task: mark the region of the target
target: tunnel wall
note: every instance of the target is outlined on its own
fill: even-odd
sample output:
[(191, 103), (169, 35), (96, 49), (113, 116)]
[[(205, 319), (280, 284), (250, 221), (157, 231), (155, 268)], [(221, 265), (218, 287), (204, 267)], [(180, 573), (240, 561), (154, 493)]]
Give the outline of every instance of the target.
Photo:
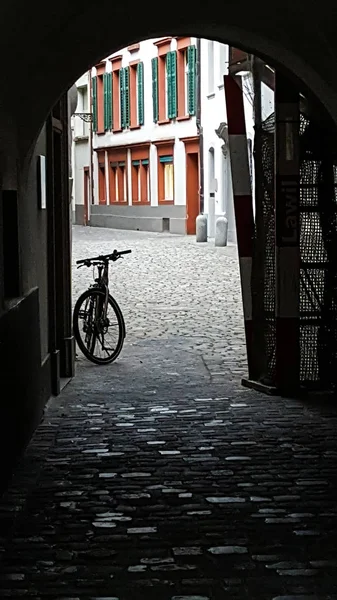
[[(43, 408), (51, 393), (50, 386), (50, 365), (48, 347), (47, 227), (46, 220), (46, 208), (41, 208), (39, 189), (38, 156), (46, 153), (45, 134), (44, 129), (39, 137), (31, 162), (28, 178), (17, 185), (4, 182), (7, 187), (18, 187), (18, 191), (14, 189), (2, 190), (1, 216), (5, 229), (0, 229), (3, 245), (3, 251), (1, 263), (2, 270), (7, 268), (7, 287), (1, 289), (0, 338), (1, 411), (0, 416), (0, 492), (4, 486), (18, 457), (28, 442), (43, 413)], [(15, 226), (19, 233), (15, 239)]]

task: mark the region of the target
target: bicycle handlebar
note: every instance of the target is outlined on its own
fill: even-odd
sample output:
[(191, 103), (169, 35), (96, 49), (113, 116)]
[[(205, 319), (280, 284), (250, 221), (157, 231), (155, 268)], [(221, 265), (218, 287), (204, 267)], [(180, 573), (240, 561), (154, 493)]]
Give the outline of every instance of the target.
[(94, 261), (97, 262), (106, 262), (111, 260), (113, 262), (117, 260), (123, 255), (128, 254), (132, 252), (131, 249), (126, 250), (122, 251), (117, 251), (116, 248), (113, 252), (113, 253), (105, 255), (101, 255), (94, 257), (83, 259), (76, 261), (76, 264), (82, 266), (90, 266)]

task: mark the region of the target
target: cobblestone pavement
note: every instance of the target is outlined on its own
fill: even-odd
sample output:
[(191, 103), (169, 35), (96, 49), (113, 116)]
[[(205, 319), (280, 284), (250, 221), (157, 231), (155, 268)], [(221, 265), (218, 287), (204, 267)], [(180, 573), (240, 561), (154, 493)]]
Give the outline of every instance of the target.
[[(77, 377), (47, 407), (46, 414), (0, 506), (0, 597), (64, 600), (224, 600), (314, 600), (337, 600), (337, 468), (336, 410), (327, 405), (263, 396), (239, 386), (239, 373), (244, 361), (235, 363), (235, 347), (242, 356), (235, 334), (240, 321), (239, 305), (235, 323), (234, 295), (238, 294), (233, 249), (214, 250), (210, 247), (194, 249), (193, 240), (118, 233), (119, 248), (127, 241), (144, 261), (139, 268), (125, 260), (116, 280), (125, 268), (124, 283), (116, 283), (116, 294), (128, 319), (137, 314), (136, 301), (143, 311), (138, 323), (130, 323), (124, 351), (116, 364), (100, 368), (79, 359)], [(213, 279), (220, 274), (212, 259), (218, 255), (226, 284), (208, 284), (212, 292), (204, 322), (183, 287), (173, 300), (170, 287), (175, 268), (174, 256), (179, 257), (181, 280), (187, 285), (188, 253), (195, 265), (192, 269), (196, 281), (209, 279), (199, 268), (199, 258), (213, 270)], [(216, 373), (204, 357), (220, 351), (217, 346), (222, 332), (204, 338), (205, 328), (216, 323), (219, 313), (227, 334), (225, 343), (233, 354), (226, 367), (220, 364)], [(165, 307), (176, 301), (186, 308), (184, 316), (179, 312), (179, 325), (148, 311), (149, 301), (157, 298)], [(214, 293), (225, 285), (232, 290), (227, 299), (231, 314), (216, 308)], [(89, 251), (96, 250), (99, 231), (75, 233)], [(163, 293), (151, 274), (151, 268), (166, 271)], [(157, 243), (164, 244), (160, 268), (155, 261)], [(154, 254), (150, 265), (147, 259), (149, 248)], [(142, 333), (141, 323), (146, 324), (147, 336)], [(131, 296), (132, 284), (140, 291)], [(193, 318), (189, 334), (188, 314)], [(105, 240), (113, 234), (102, 232)], [(201, 343), (195, 349), (193, 339)], [(83, 286), (76, 278), (75, 287)]]
[[(132, 248), (132, 254), (114, 264), (111, 269), (111, 292), (122, 308), (127, 328), (126, 344), (130, 345), (146, 339), (175, 340), (179, 345), (200, 355), (214, 378), (235, 376), (246, 372), (246, 360), (240, 286), (236, 248), (233, 244), (225, 248), (215, 248), (214, 243), (196, 244), (194, 237), (173, 236), (168, 234), (154, 234), (142, 232), (113, 231), (109, 229), (74, 227), (74, 240), (73, 264), (80, 258), (111, 252), (114, 248), (121, 249)], [(89, 283), (92, 273), (90, 269), (83, 268), (74, 271), (74, 301)]]

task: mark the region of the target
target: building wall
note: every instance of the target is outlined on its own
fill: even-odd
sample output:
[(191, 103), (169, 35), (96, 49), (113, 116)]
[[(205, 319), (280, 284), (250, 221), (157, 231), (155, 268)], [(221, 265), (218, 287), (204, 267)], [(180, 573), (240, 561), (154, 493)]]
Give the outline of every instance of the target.
[[(37, 163), (39, 155), (46, 156), (46, 144), (45, 129), (43, 129), (38, 139), (31, 161), (28, 175), (22, 182), (17, 195), (17, 218), (19, 225), (19, 240), (12, 238), (13, 246), (19, 248), (19, 265), (17, 281), (17, 291), (12, 294), (4, 294), (0, 302), (4, 309), (0, 321), (0, 350), (1, 380), (3, 391), (0, 425), (0, 450), (2, 458), (0, 469), (0, 491), (10, 473), (13, 464), (32, 434), (42, 415), (44, 405), (51, 393), (48, 345), (48, 300), (47, 231), (46, 207), (41, 208), (39, 191), (40, 179), (37, 175)], [(14, 181), (11, 187), (2, 193), (4, 204), (9, 193), (10, 204), (16, 203), (16, 193)], [(6, 229), (14, 231), (14, 224), (10, 215), (3, 214)], [(15, 270), (14, 254), (10, 257), (12, 262), (11, 268)], [(24, 193), (25, 201), (21, 201)]]
[[(201, 123), (203, 131), (204, 163), (204, 184), (205, 212), (208, 216), (208, 237), (214, 237), (214, 229), (217, 216), (225, 214), (228, 220), (228, 237), (229, 241), (235, 242), (236, 238), (230, 160), (228, 148), (222, 148), (225, 143), (216, 132), (221, 124), (227, 124), (227, 119), (223, 77), (228, 73), (228, 46), (220, 43), (202, 39), (201, 44)], [(254, 134), (253, 101), (253, 90), (251, 74), (242, 75), (247, 137), (249, 141), (250, 155), (253, 176), (254, 167), (252, 157)], [(262, 114), (264, 119), (274, 111), (274, 96), (272, 91), (263, 84), (262, 95)], [(214, 201), (211, 197), (214, 192)]]
[[(85, 169), (90, 169), (90, 130), (91, 126), (90, 122), (84, 120), (75, 114), (71, 118), (72, 146), (73, 185), (72, 194), (72, 200), (73, 222), (83, 225), (85, 224), (84, 203)], [(77, 93), (77, 104), (75, 113), (91, 113), (90, 98), (89, 74), (85, 73), (76, 81)]]
[[(177, 68), (178, 104), (177, 118), (168, 118), (167, 112), (158, 116), (158, 122), (154, 120), (152, 60), (160, 54), (175, 51), (179, 56), (179, 45), (185, 45), (179, 39), (157, 38), (139, 43), (113, 54), (91, 70), (91, 77), (97, 81), (95, 129), (93, 136), (93, 205), (87, 208), (87, 219), (91, 225), (159, 231), (166, 229), (176, 233), (186, 233), (187, 198), (186, 147), (182, 139), (198, 137), (195, 114), (188, 119), (186, 114), (181, 114), (182, 103), (187, 114), (187, 89), (183, 103), (180, 97), (181, 87), (186, 86), (187, 80), (181, 81), (181, 73)], [(203, 134), (204, 194), (204, 211), (208, 218), (208, 234), (210, 238), (214, 237), (216, 217), (226, 214), (229, 225), (228, 235), (229, 241), (236, 242), (236, 236), (229, 151), (218, 127), (227, 122), (223, 77), (228, 71), (228, 45), (201, 39), (201, 123)], [(80, 224), (85, 224), (84, 195), (84, 186), (88, 184), (83, 170), (90, 168), (90, 126), (75, 116), (73, 123), (74, 147), (74, 221)], [(144, 86), (143, 117), (140, 125), (136, 113), (130, 115), (130, 125), (125, 127), (121, 124), (120, 84), (117, 74), (127, 67), (131, 70), (137, 68), (137, 61), (142, 63)], [(170, 142), (174, 163), (174, 204), (161, 202), (158, 178), (158, 149), (165, 140)], [(144, 153), (139, 155), (149, 161), (148, 172), (148, 194), (145, 202), (144, 197), (135, 197), (133, 186), (133, 154), (137, 146), (144, 144)], [(252, 76), (246, 73), (243, 77), (244, 103), (251, 167), (253, 176), (253, 144), (254, 136)], [(114, 157), (125, 162), (125, 179), (123, 197), (113, 192), (115, 183), (110, 170)], [(79, 97), (76, 112), (85, 112), (90, 109), (89, 75), (85, 74), (77, 82)], [(106, 108), (103, 77), (110, 73), (112, 80), (110, 125), (104, 122), (104, 112)], [(273, 110), (273, 92), (263, 84), (262, 95), (262, 114), (265, 119)], [(132, 113), (132, 103), (137, 104), (137, 91), (130, 78), (130, 113)], [(187, 44), (195, 45), (196, 41), (193, 37)], [(116, 81), (118, 86), (118, 94), (115, 98)]]
[[(189, 45), (195, 47), (195, 38), (157, 38), (136, 44), (110, 56), (91, 70), (91, 77), (98, 88), (94, 88), (93, 159), (93, 204), (90, 208), (90, 225), (161, 231), (167, 229), (175, 233), (186, 233), (186, 201), (187, 189), (185, 140), (192, 140), (197, 137), (195, 113), (196, 92), (194, 79), (194, 108), (189, 115), (188, 96), (188, 76), (185, 63)], [(89, 140), (78, 134), (78, 129), (84, 126), (74, 117), (75, 163), (74, 174), (75, 222), (82, 222), (84, 168), (89, 150)], [(175, 109), (169, 108), (165, 88), (168, 84), (168, 73), (163, 71), (168, 53), (175, 54), (176, 65), (175, 74), (177, 92)], [(121, 106), (121, 84), (123, 69), (129, 67), (129, 101), (130, 123), (124, 124)], [(153, 97), (153, 58), (158, 60), (157, 96), (158, 115), (155, 111)], [(111, 77), (110, 109), (107, 109), (103, 89), (106, 73)], [(139, 70), (138, 63), (142, 64), (143, 78), (143, 101), (140, 111)], [(162, 161), (171, 157), (173, 168)], [(84, 84), (83, 77), (77, 83), (79, 90)], [(172, 171), (172, 193), (168, 193)], [(108, 124), (104, 121), (109, 110), (108, 119)], [(76, 112), (80, 112), (79, 105)]]

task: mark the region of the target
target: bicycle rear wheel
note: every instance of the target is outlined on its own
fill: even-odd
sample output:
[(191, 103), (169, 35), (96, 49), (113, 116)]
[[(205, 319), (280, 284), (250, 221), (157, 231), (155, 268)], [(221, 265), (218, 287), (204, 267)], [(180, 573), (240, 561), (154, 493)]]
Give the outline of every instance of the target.
[(108, 305), (106, 319), (102, 316), (105, 298), (104, 291), (97, 289), (89, 289), (82, 294), (78, 299), (75, 305), (73, 315), (73, 328), (76, 341), (81, 351), (87, 359), (96, 364), (107, 364), (116, 360), (122, 349), (126, 332), (124, 319), (121, 310), (113, 297), (109, 294), (108, 301)]

